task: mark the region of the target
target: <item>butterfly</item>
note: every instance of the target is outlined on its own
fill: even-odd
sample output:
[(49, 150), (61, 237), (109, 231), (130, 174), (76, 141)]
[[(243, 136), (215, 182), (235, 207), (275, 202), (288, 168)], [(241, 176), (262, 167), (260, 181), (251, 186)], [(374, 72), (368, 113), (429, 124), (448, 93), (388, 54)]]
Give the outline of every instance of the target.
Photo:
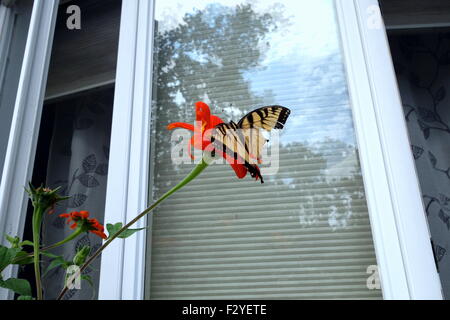
[(257, 109), (244, 116), (237, 124), (232, 121), (228, 123), (221, 123), (214, 128), (211, 135), (211, 142), (216, 150), (219, 150), (236, 162), (244, 165), (253, 178), (260, 179), (262, 184), (264, 181), (257, 163), (262, 163), (262, 151), (263, 147), (268, 141), (264, 135), (264, 131), (269, 132), (273, 130), (282, 130), (291, 112), (288, 108), (276, 105), (274, 106), (268, 106)]

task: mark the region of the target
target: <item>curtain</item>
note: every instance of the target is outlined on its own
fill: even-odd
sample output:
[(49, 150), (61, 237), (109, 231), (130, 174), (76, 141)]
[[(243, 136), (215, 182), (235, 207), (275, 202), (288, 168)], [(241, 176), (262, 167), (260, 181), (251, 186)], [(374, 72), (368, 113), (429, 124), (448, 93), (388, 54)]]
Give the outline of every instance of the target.
[(411, 143), (412, 151), (414, 156), (434, 249), (443, 289), (446, 297), (450, 299), (450, 132), (450, 98), (448, 94), (450, 90), (450, 33), (426, 32), (417, 34), (391, 36), (390, 40)]
[[(77, 97), (65, 99), (52, 105), (46, 105), (45, 108), (54, 108), (55, 119), (53, 124), (53, 128), (47, 173), (47, 185), (53, 188), (61, 186), (61, 194), (72, 196), (69, 200), (56, 207), (56, 213), (45, 217), (42, 239), (44, 244), (49, 245), (62, 240), (73, 232), (66, 223), (65, 219), (58, 217), (62, 213), (85, 210), (90, 212), (92, 218), (96, 218), (103, 224), (107, 176), (114, 88), (85, 93)], [(94, 286), (90, 286), (88, 282), (83, 281), (81, 290), (70, 290), (64, 299), (90, 299), (95, 297), (99, 278), (100, 259), (96, 260), (84, 273), (92, 278)], [(101, 244), (103, 240), (93, 234), (84, 234), (75, 241), (62, 247), (54, 249), (51, 253), (63, 256), (68, 262), (72, 260), (78, 248), (87, 245), (92, 247), (93, 253)], [(61, 290), (64, 282), (65, 270), (61, 268), (56, 268), (47, 273), (44, 279), (45, 299), (55, 299)], [(43, 271), (48, 267), (51, 259), (45, 258), (43, 265)]]
[(279, 169), (277, 174), (266, 176), (264, 186), (248, 178), (239, 181), (228, 165), (212, 165), (197, 179), (160, 206), (153, 216), (148, 259), (147, 297), (154, 299), (379, 299), (382, 293), (367, 286), (368, 268), (376, 262), (359, 161), (335, 16), (333, 1), (283, 1), (263, 5), (217, 2), (193, 9), (195, 1), (180, 2), (173, 4), (157, 1), (156, 8), (159, 30), (156, 38), (154, 111), (152, 115), (154, 122), (152, 174), (152, 195), (155, 200), (190, 172), (192, 164), (176, 165), (171, 158), (171, 146), (175, 144), (166, 128), (169, 123), (177, 121), (194, 123), (194, 102), (201, 100), (210, 104), (213, 113), (228, 121), (237, 121), (248, 112), (260, 106), (278, 104), (291, 108), (292, 113), (280, 138)]

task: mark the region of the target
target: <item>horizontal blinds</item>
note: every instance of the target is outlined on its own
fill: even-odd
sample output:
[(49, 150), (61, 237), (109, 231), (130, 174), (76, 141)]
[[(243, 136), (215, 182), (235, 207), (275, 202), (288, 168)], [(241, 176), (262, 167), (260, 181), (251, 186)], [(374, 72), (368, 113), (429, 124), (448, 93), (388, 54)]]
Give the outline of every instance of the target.
[[(183, 27), (159, 31), (156, 44), (158, 48), (155, 58), (158, 76), (155, 89), (154, 136), (152, 179), (153, 199), (157, 198), (187, 175), (195, 165), (174, 165), (171, 160), (170, 134), (165, 128), (169, 123), (177, 121), (194, 122), (193, 102), (207, 98), (213, 112), (223, 118), (236, 120), (254, 107), (274, 103), (285, 105), (293, 110), (281, 139), (279, 172), (273, 176), (266, 176), (264, 185), (249, 178), (238, 180), (229, 165), (212, 165), (198, 178), (161, 205), (153, 216), (149, 262), (148, 297), (156, 299), (379, 299), (382, 293), (367, 288), (367, 267), (376, 263), (371, 232), (347, 95), (345, 77), (339, 49), (336, 45), (324, 58), (293, 59), (265, 62), (262, 49), (256, 50), (252, 38), (260, 44), (269, 25), (267, 21), (261, 30), (250, 27), (260, 24), (262, 17), (252, 10), (222, 7), (189, 15)], [(228, 21), (220, 27), (207, 23), (214, 19)], [(235, 39), (241, 39), (240, 51), (235, 44)], [(159, 21), (160, 28), (165, 21)]]
[[(60, 6), (57, 20), (54, 44), (51, 57), (46, 94), (46, 98), (67, 94), (108, 83), (112, 83), (115, 79), (119, 36), (121, 9), (121, 1), (111, 0), (76, 0)], [(81, 30), (71, 30), (66, 27), (67, 19), (73, 14), (66, 14), (66, 8), (71, 5), (76, 5), (80, 7), (81, 15)]]

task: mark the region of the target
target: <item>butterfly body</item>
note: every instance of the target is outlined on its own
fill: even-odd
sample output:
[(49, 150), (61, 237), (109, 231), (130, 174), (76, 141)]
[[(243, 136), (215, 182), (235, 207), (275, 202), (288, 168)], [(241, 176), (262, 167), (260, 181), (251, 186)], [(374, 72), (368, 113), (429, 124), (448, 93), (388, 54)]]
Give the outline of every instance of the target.
[(260, 170), (256, 163), (262, 163), (262, 152), (263, 146), (269, 141), (263, 136), (263, 131), (269, 131), (283, 129), (291, 111), (287, 108), (280, 106), (267, 106), (255, 110), (249, 113), (240, 120), (237, 124), (232, 121), (228, 123), (221, 123), (214, 128), (211, 138), (211, 142), (217, 150), (223, 153), (226, 157), (227, 161), (242, 164), (246, 167), (251, 176), (257, 180), (259, 179), (264, 183)]

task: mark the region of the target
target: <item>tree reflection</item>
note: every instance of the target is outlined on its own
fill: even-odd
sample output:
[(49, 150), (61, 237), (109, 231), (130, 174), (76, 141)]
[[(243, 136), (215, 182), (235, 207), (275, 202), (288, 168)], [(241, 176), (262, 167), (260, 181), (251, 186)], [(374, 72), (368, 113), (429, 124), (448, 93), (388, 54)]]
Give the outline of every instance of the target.
[[(158, 278), (151, 296), (158, 298), (171, 298), (170, 286), (184, 287), (175, 297), (181, 297), (185, 288), (190, 292), (181, 298), (205, 297), (200, 284), (192, 288), (176, 281), (181, 278), (189, 278), (189, 271), (198, 276), (198, 264), (207, 269), (217, 258), (223, 260), (227, 270), (233, 270), (233, 260), (226, 255), (226, 251), (232, 251), (242, 233), (252, 230), (244, 245), (264, 250), (258, 239), (263, 239), (267, 254), (261, 253), (260, 262), (265, 259), (272, 263), (288, 249), (299, 250), (308, 262), (311, 256), (328, 252), (333, 258), (311, 258), (311, 269), (317, 278), (328, 276), (319, 265), (336, 264), (361, 270), (357, 276), (351, 275), (351, 282), (358, 282), (362, 290), (366, 290), (365, 266), (375, 264), (362, 180), (355, 146), (332, 138), (309, 143), (302, 137), (294, 137), (301, 125), (292, 120), (287, 125), (292, 125), (294, 138), (280, 146), (279, 171), (275, 176), (266, 177), (267, 183), (263, 185), (248, 179), (238, 181), (228, 165), (212, 165), (206, 173), (159, 207), (153, 218), (152, 237), (152, 273), (164, 272), (164, 278)], [(182, 22), (172, 29), (159, 32), (156, 37), (156, 82), (154, 92), (154, 159), (153, 190), (156, 198), (175, 184), (191, 170), (191, 166), (177, 166), (171, 163), (170, 133), (165, 129), (168, 123), (193, 119), (193, 105), (200, 100), (209, 102), (214, 114), (222, 114), (224, 119), (236, 119), (256, 106), (276, 102), (269, 90), (257, 95), (245, 75), (264, 66), (262, 61), (268, 47), (264, 43), (268, 36), (278, 28), (283, 16), (280, 12), (259, 14), (249, 4), (232, 8), (214, 4), (201, 11), (185, 15)], [(335, 78), (340, 69), (330, 66), (329, 56), (319, 63), (316, 59), (310, 66), (318, 80), (316, 91), (323, 99), (318, 105), (329, 104), (330, 108), (337, 106), (340, 118), (351, 123), (351, 116), (342, 115), (348, 105), (341, 103), (343, 83), (333, 83), (329, 87), (319, 82), (321, 78)], [(251, 257), (241, 257), (239, 268), (256, 277), (267, 274), (277, 278), (278, 271), (255, 269)], [(334, 120), (323, 116), (319, 121), (306, 117), (309, 127), (327, 132)], [(182, 258), (179, 253), (188, 248), (193, 243), (199, 252), (189, 252)], [(300, 264), (285, 272), (289, 276), (302, 272)], [(311, 99), (308, 94), (294, 92), (297, 101)], [(220, 240), (220, 250), (215, 250), (217, 242), (203, 245), (209, 239)], [(303, 112), (300, 105), (291, 106), (294, 115)], [(358, 230), (357, 238), (352, 238), (349, 229)], [(173, 266), (183, 262), (183, 273)], [(335, 298), (339, 298), (343, 288), (336, 288)], [(205, 271), (201, 276), (214, 278), (214, 274)], [(333, 61), (337, 53), (332, 52)]]
[[(184, 16), (183, 21), (176, 28), (160, 32), (156, 36), (156, 68), (157, 80), (155, 94), (156, 117), (164, 121), (156, 121), (156, 133), (164, 130), (167, 120), (173, 121), (191, 119), (194, 103), (200, 100), (208, 100), (213, 108), (244, 104), (250, 106), (263, 102), (251, 92), (249, 83), (244, 77), (244, 72), (259, 67), (263, 53), (260, 47), (260, 43), (267, 33), (274, 31), (278, 27), (270, 14), (257, 14), (250, 5), (239, 5), (234, 8), (213, 4), (202, 10)], [(163, 134), (157, 134), (157, 145), (169, 143), (169, 135)], [(157, 148), (158, 158), (168, 151), (163, 148)], [(216, 114), (220, 110), (211, 110)], [(231, 93), (224, 95), (224, 90)]]
[[(269, 34), (276, 31), (280, 21), (286, 22), (283, 18), (282, 7), (277, 7), (277, 12), (261, 14), (255, 12), (250, 4), (237, 6), (233, 8), (213, 3), (202, 10), (186, 14), (181, 23), (174, 28), (158, 32), (156, 36), (155, 69), (157, 76), (154, 93), (154, 135), (156, 144), (154, 150), (156, 169), (153, 190), (157, 195), (171, 186), (172, 182), (162, 178), (177, 172), (180, 168), (171, 164), (170, 135), (165, 128), (168, 123), (193, 119), (193, 106), (196, 101), (208, 99), (215, 114), (228, 112), (218, 107), (235, 106), (243, 114), (252, 106), (259, 105), (270, 100), (270, 92), (261, 97), (252, 92), (249, 81), (244, 76), (245, 72), (261, 68), (266, 47), (260, 44)], [(300, 204), (296, 212), (302, 216), (301, 221), (306, 226), (326, 219), (334, 229), (351, 224), (352, 208), (360, 208), (363, 213), (365, 209), (364, 194), (355, 147), (334, 139), (326, 139), (313, 145), (297, 142), (280, 147), (280, 173), (267, 185), (258, 187), (261, 192), (270, 188), (273, 192), (273, 198), (284, 197), (288, 194), (299, 199)], [(232, 114), (232, 108), (227, 108), (230, 112), (224, 118), (237, 119), (236, 114)], [(328, 69), (325, 64), (325, 74)]]

